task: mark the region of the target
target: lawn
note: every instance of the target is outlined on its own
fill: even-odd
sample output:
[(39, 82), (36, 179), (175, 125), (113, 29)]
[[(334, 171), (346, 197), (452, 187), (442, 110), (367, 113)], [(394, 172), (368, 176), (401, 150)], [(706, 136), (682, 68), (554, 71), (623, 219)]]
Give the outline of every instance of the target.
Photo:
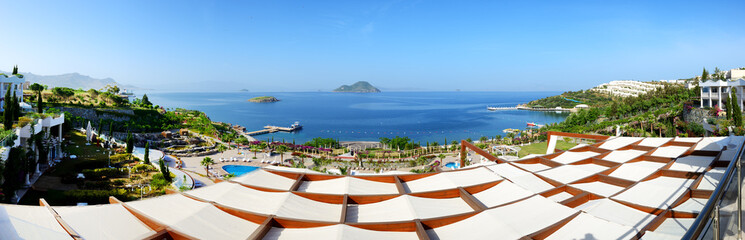
[[(542, 142), (538, 143), (535, 143), (521, 147), (521, 149), (518, 153), (518, 157), (522, 157), (526, 156), (530, 154), (545, 154), (547, 149), (547, 142)], [(557, 141), (556, 149), (559, 150), (567, 150), (577, 145), (576, 143), (571, 143), (566, 141), (560, 140), (562, 141)]]
[(76, 131), (71, 131), (68, 139), (74, 143), (65, 146), (64, 151), (72, 155), (76, 155), (77, 159), (66, 158), (59, 163), (51, 173), (52, 176), (62, 177), (71, 174), (77, 174), (80, 170), (84, 169), (105, 167), (108, 163), (108, 155), (105, 149), (97, 145), (86, 145), (85, 136), (83, 133)]

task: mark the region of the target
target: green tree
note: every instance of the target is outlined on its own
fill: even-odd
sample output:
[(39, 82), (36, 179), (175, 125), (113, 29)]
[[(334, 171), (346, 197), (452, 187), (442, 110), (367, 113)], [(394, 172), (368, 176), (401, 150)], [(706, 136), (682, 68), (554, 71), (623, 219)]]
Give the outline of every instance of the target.
[(733, 118), (732, 118), (734, 122), (736, 127), (740, 127), (743, 126), (742, 115), (742, 111), (740, 107), (739, 100), (737, 97), (736, 90), (734, 87), (731, 92), (732, 110)]
[(143, 105), (148, 107), (152, 107), (152, 103), (149, 100), (147, 95), (145, 93), (142, 98), (142, 100), (141, 100)]
[(149, 142), (146, 142), (144, 152), (144, 160), (143, 158), (144, 163), (149, 165), (150, 164), (149, 155)]
[(42, 93), (47, 87), (46, 85), (38, 84), (39, 83), (35, 83), (31, 85), (30, 84), (29, 89), (35, 92), (37, 96), (37, 111), (38, 113), (42, 113), (43, 111), (43, 102)]
[(128, 131), (126, 139), (126, 144), (127, 144), (126, 148), (126, 152), (131, 154), (133, 152), (134, 144), (134, 140), (132, 135), (131, 132)]
[(283, 145), (279, 145), (279, 146), (275, 148), (275, 151), (280, 154), (281, 159), (280, 163), (284, 163), (283, 158), (284, 153), (288, 151), (287, 146)]
[(111, 121), (109, 125), (109, 137), (108, 135), (110, 142), (113, 138), (113, 121)]
[(710, 79), (710, 77), (709, 73), (704, 66), (703, 71), (701, 77), (701, 81), (705, 82)]
[(5, 131), (6, 130), (10, 130), (12, 128), (13, 122), (13, 113), (12, 108), (13, 105), (11, 99), (11, 88), (9, 88), (6, 92), (3, 104), (4, 114), (4, 118), (3, 122)]
[(67, 100), (75, 94), (73, 93), (75, 93), (73, 89), (65, 87), (56, 87), (52, 89), (52, 93), (57, 96), (66, 100)]
[(727, 119), (731, 119), (732, 117), (732, 102), (730, 101), (730, 97), (728, 93), (727, 95), (725, 95), (723, 100), (725, 103), (725, 110)]
[[(225, 153), (223, 152), (228, 148), (222, 144), (219, 144), (217, 147), (217, 152), (218, 150), (221, 154)], [(221, 156), (222, 158), (222, 155)]]
[(207, 174), (207, 176), (210, 176), (209, 171), (209, 166), (215, 163), (213, 159), (209, 157), (205, 157), (200, 163), (201, 165), (205, 167), (205, 170)]
[(14, 75), (18, 74), (18, 67), (16, 64), (13, 68), (12, 73), (12, 75)]
[(165, 180), (170, 183), (171, 181), (172, 183), (173, 179), (171, 176), (170, 170), (167, 165), (166, 165), (164, 160), (160, 159), (159, 162), (159, 167), (162, 174)]
[(13, 121), (17, 121), (22, 115), (22, 111), (20, 105), (20, 103), (16, 94), (16, 91), (13, 91), (12, 100), (11, 98), (12, 105)]

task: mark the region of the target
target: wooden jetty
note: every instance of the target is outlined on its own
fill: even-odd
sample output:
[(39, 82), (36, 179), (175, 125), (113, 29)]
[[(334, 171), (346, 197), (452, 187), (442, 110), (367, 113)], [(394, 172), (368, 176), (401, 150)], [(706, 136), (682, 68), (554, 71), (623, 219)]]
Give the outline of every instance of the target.
[(292, 132), (298, 130), (302, 128), (302, 126), (297, 123), (296, 123), (289, 127), (283, 127), (268, 125), (263, 128), (265, 129), (245, 133), (246, 135), (251, 136), (259, 135), (264, 134), (273, 133), (281, 131), (286, 132)]

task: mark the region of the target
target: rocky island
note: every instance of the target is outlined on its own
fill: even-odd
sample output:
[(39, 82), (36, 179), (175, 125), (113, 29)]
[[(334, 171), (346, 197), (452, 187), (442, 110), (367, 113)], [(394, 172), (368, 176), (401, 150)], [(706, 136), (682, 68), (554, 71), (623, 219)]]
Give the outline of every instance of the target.
[(380, 90), (373, 86), (369, 83), (365, 81), (359, 81), (350, 86), (348, 85), (343, 85), (336, 89), (332, 91), (334, 92), (347, 92), (366, 93), (381, 92)]
[(280, 101), (280, 100), (272, 96), (262, 96), (258, 97), (255, 97), (248, 100), (249, 102), (260, 103), (265, 103), (276, 102)]

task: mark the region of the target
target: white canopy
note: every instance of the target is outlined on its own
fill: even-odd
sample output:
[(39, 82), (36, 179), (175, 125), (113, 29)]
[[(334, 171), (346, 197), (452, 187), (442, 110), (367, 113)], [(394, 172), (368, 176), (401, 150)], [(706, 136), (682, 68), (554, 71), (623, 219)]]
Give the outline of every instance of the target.
[(257, 169), (241, 176), (231, 179), (233, 181), (248, 185), (272, 189), (283, 190), (289, 190), (292, 186), (295, 183), (296, 179), (292, 179), (269, 172), (262, 169)]
[(301, 197), (289, 192), (268, 192), (257, 190), (242, 186), (238, 184), (223, 182), (212, 186), (198, 189), (184, 193), (198, 198), (216, 202), (231, 207), (251, 212), (269, 215), (273, 214), (282, 217), (321, 221), (336, 222), (341, 218), (342, 208), (342, 204), (332, 204), (315, 201), (304, 197)]
[(39, 206), (30, 206), (16, 205), (0, 204), (0, 239), (72, 239), (72, 237), (62, 228), (48, 208)]
[(599, 153), (590, 151), (578, 152), (574, 152), (568, 151), (563, 153), (550, 160), (560, 163), (565, 164), (569, 164), (586, 159), (592, 157), (599, 155), (601, 154)]
[(120, 204), (107, 204), (105, 205), (98, 205), (79, 207), (54, 207), (54, 209), (62, 218), (72, 228), (85, 239), (145, 239), (157, 233), (151, 229), (139, 220)]
[(191, 199), (179, 194), (172, 194), (145, 200), (137, 201), (125, 203), (129, 206), (157, 221), (167, 225), (176, 230), (196, 238), (203, 239), (247, 239), (259, 225), (237, 217), (221, 210), (208, 203), (201, 202)]

